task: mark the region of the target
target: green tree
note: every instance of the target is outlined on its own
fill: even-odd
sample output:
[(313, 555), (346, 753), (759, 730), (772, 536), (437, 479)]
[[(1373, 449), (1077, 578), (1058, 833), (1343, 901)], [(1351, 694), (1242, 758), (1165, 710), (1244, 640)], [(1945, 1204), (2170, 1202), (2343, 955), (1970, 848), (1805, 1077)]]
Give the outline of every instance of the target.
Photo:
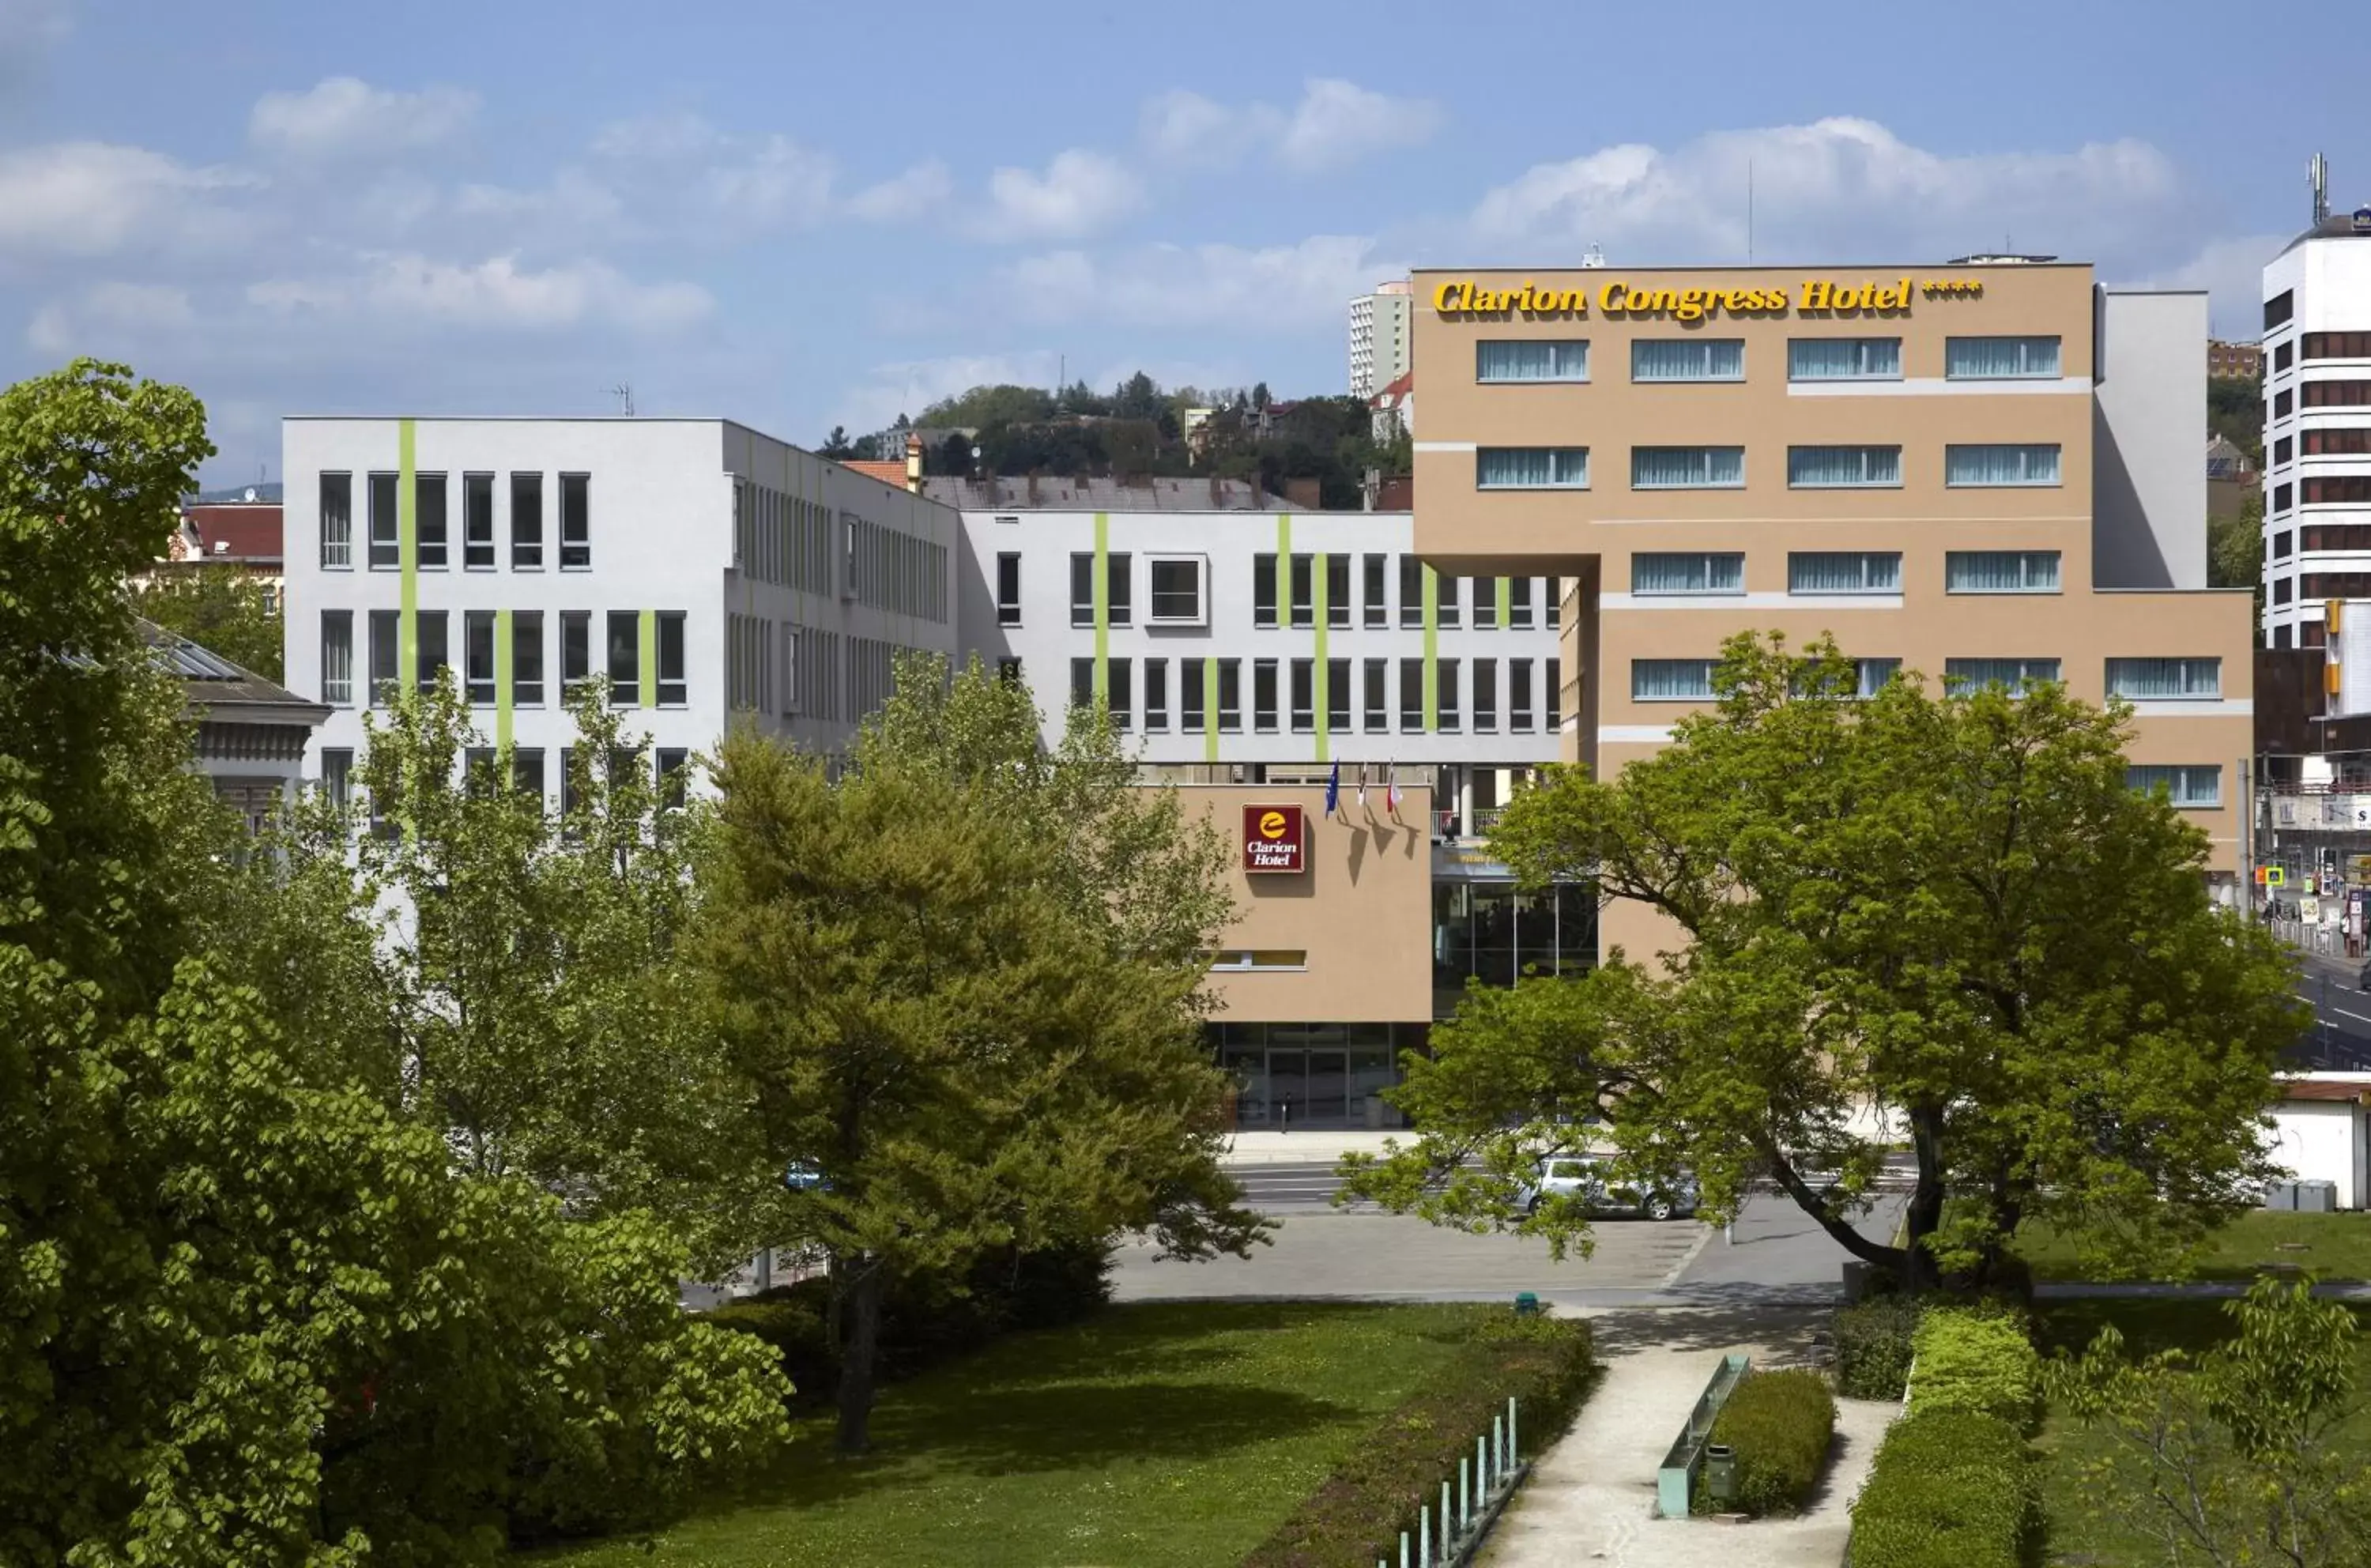
[(863, 728), (845, 771), (744, 731), (721, 750), (716, 824), (700, 864), (701, 908), (691, 946), (710, 982), (716, 1025), (759, 1107), (769, 1155), (806, 1184), (783, 1197), (772, 1239), (816, 1242), (829, 1251), (846, 1329), (839, 1402), (841, 1447), (866, 1447), (884, 1285), (892, 1275), (960, 1275), (988, 1250), (1101, 1240), (1121, 1228), (1149, 1228), (1177, 1255), (1245, 1250), (1261, 1233), (1219, 1166), (1223, 1082), (1200, 1039), (1205, 960), (1229, 914), (1216, 833), (1186, 821), (1173, 793), (1139, 790), (1106, 724), (1077, 716), (1061, 748), (1046, 755), (1027, 693), (974, 664), (950, 686), (938, 662), (914, 655), (899, 663), (896, 696)]
[(283, 621), (274, 610), (265, 584), (256, 578), (226, 568), (203, 566), (157, 573), (147, 584), (133, 590), (133, 612), (269, 680), (281, 681), (283, 670)]
[(2341, 1568), (2371, 1561), (2371, 1472), (2341, 1430), (2363, 1409), (2354, 1383), (2358, 1325), (2344, 1303), (2317, 1300), (2308, 1283), (2264, 1279), (2226, 1307), (2238, 1332), (2192, 1364), (2178, 1351), (2134, 1361), (2113, 1326), (2104, 1328), (2083, 1356), (2045, 1366), (2044, 1381), (2055, 1403), (2110, 1439), (2106, 1453), (2086, 1464), (2086, 1493), (2163, 1549), (2163, 1562), (2231, 1568), (2276, 1563), (2295, 1568)]
[(2264, 502), (2261, 489), (2246, 499), (2235, 515), (2208, 519), (2208, 583), (2211, 588), (2251, 588), (2255, 601), (2255, 624), (2261, 628), (2263, 609)]
[[(1570, 1144), (1592, 1107), (1641, 1172), (1692, 1168), (1714, 1213), (1733, 1212), (1751, 1180), (1771, 1179), (1852, 1254), (1920, 1284), (1937, 1271), (1988, 1279), (2020, 1222), (2041, 1216), (2079, 1233), (2100, 1266), (2163, 1264), (2263, 1170), (2259, 1131), (2277, 1055), (2305, 1022), (2285, 957), (2264, 933), (2214, 908), (2204, 881), (2206, 839), (2165, 801), (2127, 786), (2125, 711), (2090, 709), (2052, 685), (1933, 695), (1909, 675), (1860, 700), (1856, 666), (1823, 642), (1802, 656), (1748, 634), (1726, 646), (1715, 709), (1683, 720), (1669, 748), (1604, 783), (1566, 768), (1514, 800), (1493, 832), (1493, 847), (1532, 883), (1572, 876), (1661, 914), (1679, 940), (1654, 963), (1616, 952), (1593, 974), (1527, 1001), (1471, 1003), (1396, 1096), (1426, 1135), (1381, 1166), (1353, 1170), (1357, 1190), (1441, 1217), (1506, 1223), (1528, 1157)], [(1863, 1236), (1854, 1225), (1895, 1139), (1909, 1143), (1915, 1175), (1902, 1248)], [(1570, 1238), (1581, 1220), (1551, 1204), (1521, 1225)], [(1486, 1157), (1436, 1195), (1423, 1186), (1471, 1151)]]
[(2264, 421), (2263, 392), (2261, 378), (2210, 377), (2207, 386), (2207, 422), (2210, 434), (2222, 434), (2240, 447), (2261, 468), (2264, 456), (2262, 439)]
[(834, 425), (818, 450), (818, 455), (828, 459), (842, 460), (857, 455), (856, 448), (842, 426)]

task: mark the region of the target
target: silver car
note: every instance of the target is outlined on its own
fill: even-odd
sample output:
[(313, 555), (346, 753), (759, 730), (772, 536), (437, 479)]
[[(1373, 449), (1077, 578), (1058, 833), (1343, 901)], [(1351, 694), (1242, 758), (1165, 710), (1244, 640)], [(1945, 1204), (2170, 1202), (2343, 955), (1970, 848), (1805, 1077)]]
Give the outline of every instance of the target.
[(1660, 1220), (1694, 1216), (1699, 1202), (1698, 1187), (1692, 1171), (1675, 1171), (1670, 1180), (1642, 1185), (1627, 1180), (1609, 1181), (1613, 1161), (1606, 1155), (1557, 1156), (1543, 1162), (1542, 1175), (1521, 1193), (1520, 1200), (1526, 1213), (1535, 1213), (1547, 1197), (1575, 1197), (1590, 1215)]

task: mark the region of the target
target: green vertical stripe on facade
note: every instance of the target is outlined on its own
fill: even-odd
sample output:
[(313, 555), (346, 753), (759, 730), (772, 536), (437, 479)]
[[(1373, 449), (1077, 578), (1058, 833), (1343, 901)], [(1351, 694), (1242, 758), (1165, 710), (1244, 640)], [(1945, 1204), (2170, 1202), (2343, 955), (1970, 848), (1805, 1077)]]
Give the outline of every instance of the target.
[(1205, 658), (1202, 662), (1204, 730), (1206, 761), (1210, 764), (1218, 763), (1220, 752), (1218, 720), (1220, 684), (1219, 661), (1214, 658)]
[(1277, 548), (1280, 568), (1284, 574), (1283, 582), (1286, 597), (1290, 595), (1290, 560), (1291, 549), (1291, 514), (1279, 513), (1278, 516), (1278, 538)]
[(1497, 624), (1501, 629), (1511, 626), (1511, 578), (1502, 576), (1496, 579)]
[(399, 420), (398, 494), (399, 563), (399, 684), (407, 686), (417, 678), (418, 561), (416, 534), (416, 422), (411, 418)]
[(638, 661), (639, 679), (638, 705), (645, 709), (657, 706), (657, 626), (655, 610), (645, 609), (640, 612)]
[(1107, 710), (1109, 698), (1108, 681), (1109, 582), (1107, 571), (1109, 514), (1100, 511), (1094, 514), (1092, 578), (1093, 629), (1093, 662), (1092, 687), (1095, 709)]
[(1428, 564), (1422, 571), (1423, 723), (1425, 733), (1436, 732), (1438, 721), (1438, 676), (1437, 646), (1439, 591), (1437, 571)]
[(513, 611), (499, 608), (494, 614), (494, 674), (496, 692), (495, 726), (495, 745), (499, 751), (506, 751), (513, 744)]
[(1329, 760), (1328, 617), (1327, 554), (1318, 553), (1313, 560), (1313, 685), (1315, 761), (1322, 764)]

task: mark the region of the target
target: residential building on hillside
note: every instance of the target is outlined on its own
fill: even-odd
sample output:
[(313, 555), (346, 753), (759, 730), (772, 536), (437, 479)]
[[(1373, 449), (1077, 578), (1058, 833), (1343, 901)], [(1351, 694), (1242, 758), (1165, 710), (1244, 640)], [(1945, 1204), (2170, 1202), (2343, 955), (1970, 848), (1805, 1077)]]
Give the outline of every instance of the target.
[[(2239, 763), (2251, 750), (2250, 595), (2205, 590), (2205, 475), (2196, 447), (2206, 367), (2204, 295), (2099, 289), (2088, 264), (1969, 262), (1936, 267), (1424, 272), (1416, 277), (1417, 352), (1428, 368), (1425, 435), (1416, 444), (1416, 551), (1442, 573), (1556, 573), (1567, 584), (1561, 629), (1565, 755), (1610, 776), (1668, 743), (1675, 719), (1706, 706), (1721, 642), (1742, 629), (1781, 630), (1795, 646), (1833, 632), (1872, 688), (1903, 669), (1942, 683), (2061, 681), (2077, 698), (2134, 703), (2134, 782), (2166, 786), (2209, 838), (2217, 895), (2238, 901)], [(1670, 934), (1641, 907), (1607, 908), (1601, 941), (1648, 952)]]
[(1411, 285), (1407, 280), (1394, 280), (1378, 285), (1372, 292), (1350, 301), (1348, 315), (1348, 393), (1356, 398), (1370, 399), (1412, 368), (1413, 341)]
[(919, 493), (938, 503), (966, 511), (1016, 512), (1033, 511), (1181, 512), (1276, 512), (1289, 509), (1290, 502), (1263, 490), (1255, 480), (1216, 477), (1150, 477), (1134, 480), (1114, 477), (1076, 477), (1047, 474), (981, 478), (931, 477), (921, 479)]
[(223, 502), (194, 502), (184, 504), (178, 525), (167, 542), (167, 556), (136, 580), (145, 585), (165, 574), (205, 569), (230, 571), (257, 580), (264, 588), (268, 605), (276, 613), (283, 587), (282, 502), (257, 499), (257, 492), (249, 488), (244, 499)]
[(515, 782), (560, 803), (574, 732), (563, 699), (588, 682), (649, 739), (664, 774), (743, 721), (827, 755), (845, 749), (860, 720), (890, 694), (894, 656), (907, 648), (953, 655), (957, 516), (952, 510), (728, 421), (714, 419), (290, 418), (283, 423), (288, 561), (286, 683), (328, 707), (318, 777), (341, 797), (363, 739), (362, 714), (389, 691), (451, 669), (492, 747), (510, 749)]
[(2207, 374), (2211, 379), (2255, 379), (2262, 373), (2264, 353), (2261, 344), (2229, 341), (2209, 339), (2207, 345)]
[(2266, 640), (2272, 648), (2319, 648), (2327, 641), (2325, 602), (2371, 597), (2371, 208), (2323, 220), (2297, 237), (2262, 270), (2265, 373), (2264, 561)]
[(1377, 444), (1386, 444), (1401, 437), (1412, 437), (1415, 430), (1414, 398), (1414, 372), (1409, 371), (1395, 378), (1370, 399), (1371, 437)]

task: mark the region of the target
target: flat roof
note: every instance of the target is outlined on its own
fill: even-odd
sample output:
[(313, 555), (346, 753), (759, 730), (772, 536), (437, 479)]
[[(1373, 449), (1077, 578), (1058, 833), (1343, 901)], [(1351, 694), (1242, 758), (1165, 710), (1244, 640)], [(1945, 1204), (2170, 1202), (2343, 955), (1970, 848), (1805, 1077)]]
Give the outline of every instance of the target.
[(1784, 263), (1640, 263), (1634, 266), (1607, 263), (1585, 266), (1577, 259), (1571, 261), (1522, 264), (1424, 266), (1411, 268), (1411, 275), (1453, 271), (1466, 274), (1538, 271), (1735, 272), (1754, 271), (1799, 273), (1807, 269), (1893, 271), (1966, 266), (2023, 271), (2091, 269), (2096, 264), (2088, 260), (2057, 260), (2043, 262), (1920, 260), (1822, 260)]

